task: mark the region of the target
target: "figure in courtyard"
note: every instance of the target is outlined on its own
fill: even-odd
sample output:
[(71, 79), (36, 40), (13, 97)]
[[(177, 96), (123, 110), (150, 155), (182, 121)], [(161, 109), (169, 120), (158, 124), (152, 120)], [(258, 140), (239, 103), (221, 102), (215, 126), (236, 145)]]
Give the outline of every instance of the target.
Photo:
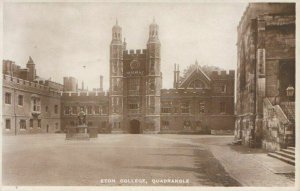
[(78, 114), (78, 124), (81, 125), (85, 125), (86, 123), (86, 114), (83, 110), (83, 108), (81, 108), (80, 112)]

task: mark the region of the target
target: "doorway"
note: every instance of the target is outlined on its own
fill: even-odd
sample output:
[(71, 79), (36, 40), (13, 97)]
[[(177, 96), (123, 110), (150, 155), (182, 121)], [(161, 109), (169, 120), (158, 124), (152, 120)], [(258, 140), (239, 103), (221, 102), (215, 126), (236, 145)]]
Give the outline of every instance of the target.
[(131, 120), (130, 122), (129, 133), (134, 134), (140, 134), (141, 133), (140, 130), (140, 122), (137, 120)]

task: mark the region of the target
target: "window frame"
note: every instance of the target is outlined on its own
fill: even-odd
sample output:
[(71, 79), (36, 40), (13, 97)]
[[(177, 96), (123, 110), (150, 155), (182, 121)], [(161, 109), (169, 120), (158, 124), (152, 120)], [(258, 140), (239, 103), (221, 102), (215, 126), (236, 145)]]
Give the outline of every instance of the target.
[[(12, 104), (12, 93), (10, 92), (5, 92), (5, 104), (10, 105)], [(9, 102), (9, 103), (8, 104), (8, 102)]]
[(27, 128), (26, 124), (26, 120), (24, 119), (20, 119), (19, 122), (19, 129), (22, 130), (26, 130)]
[[(5, 119), (5, 129), (7, 130), (11, 130), (11, 119)], [(6, 127), (8, 127), (8, 123), (9, 124), (9, 128)], [(9, 120), (9, 123), (8, 122)]]
[[(21, 106), (21, 108), (24, 104), (24, 95), (19, 94), (18, 97), (18, 106)], [(20, 100), (21, 100), (21, 104), (20, 105)], [(19, 98), (21, 97), (22, 99)]]

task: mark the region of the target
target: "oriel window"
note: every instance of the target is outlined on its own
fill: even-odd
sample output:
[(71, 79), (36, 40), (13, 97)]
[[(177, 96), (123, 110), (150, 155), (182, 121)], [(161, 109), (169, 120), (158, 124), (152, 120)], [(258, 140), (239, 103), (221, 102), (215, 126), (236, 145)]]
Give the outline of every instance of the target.
[(32, 101), (31, 99), (32, 105), (32, 111), (36, 112), (40, 112), (41, 108), (41, 105), (40, 98), (36, 97), (32, 97)]

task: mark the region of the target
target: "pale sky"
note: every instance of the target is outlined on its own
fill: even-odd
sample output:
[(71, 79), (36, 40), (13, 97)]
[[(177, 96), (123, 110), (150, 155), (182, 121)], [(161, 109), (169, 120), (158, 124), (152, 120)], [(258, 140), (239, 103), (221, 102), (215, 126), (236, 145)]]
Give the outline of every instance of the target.
[[(104, 89), (107, 90), (109, 86), (109, 47), (111, 40), (111, 29), (117, 17), (119, 24), (122, 28), (122, 34), (126, 39), (128, 49), (145, 49), (148, 37), (148, 28), (155, 16), (156, 23), (160, 26), (159, 35), (161, 43), (161, 70), (163, 74), (163, 88), (171, 88), (173, 83), (173, 69), (174, 63), (179, 64), (181, 71), (191, 64), (197, 59), (200, 65), (212, 65), (227, 69), (235, 69), (237, 62), (236, 54), (237, 26), (246, 7), (247, 3), (125, 3), (5, 3), (4, 8), (3, 21), (3, 38), (4, 58), (15, 62), (24, 68), (30, 55), (33, 59), (36, 65), (38, 75), (62, 83), (64, 76), (72, 76), (77, 78), (80, 84), (83, 79), (90, 89), (99, 87), (99, 76), (104, 75)], [(86, 65), (86, 70), (83, 69), (82, 65)]]

